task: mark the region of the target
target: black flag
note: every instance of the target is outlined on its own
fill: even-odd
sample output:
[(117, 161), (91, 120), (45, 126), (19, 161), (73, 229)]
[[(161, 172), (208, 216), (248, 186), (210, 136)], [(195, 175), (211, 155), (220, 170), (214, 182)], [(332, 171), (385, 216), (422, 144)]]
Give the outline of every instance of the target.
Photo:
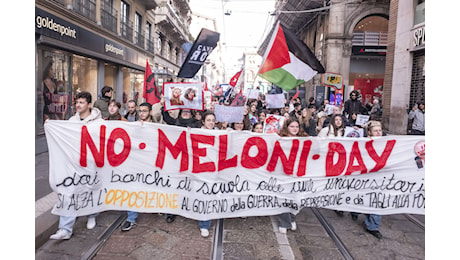
[(201, 67), (209, 55), (216, 46), (219, 40), (220, 34), (216, 32), (209, 30), (205, 28), (202, 28), (199, 34), (192, 47), (188, 53), (186, 58), (179, 71), (177, 77), (184, 78), (193, 78), (198, 71)]

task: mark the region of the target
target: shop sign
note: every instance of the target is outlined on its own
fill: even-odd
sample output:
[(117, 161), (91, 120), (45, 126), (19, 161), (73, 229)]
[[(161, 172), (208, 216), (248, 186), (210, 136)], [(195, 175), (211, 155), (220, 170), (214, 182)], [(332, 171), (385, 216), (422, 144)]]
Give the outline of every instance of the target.
[(423, 27), (418, 28), (413, 31), (413, 46), (415, 47), (424, 46), (425, 44), (425, 26), (421, 26)]
[(352, 53), (353, 55), (362, 56), (385, 56), (387, 52), (387, 46), (353, 46), (352, 49)]
[(121, 45), (107, 39), (89, 31), (79, 26), (58, 17), (38, 8), (35, 8), (35, 32), (58, 40), (81, 48), (118, 59), (122, 61), (126, 61), (139, 66), (138, 58), (139, 54), (134, 50)]

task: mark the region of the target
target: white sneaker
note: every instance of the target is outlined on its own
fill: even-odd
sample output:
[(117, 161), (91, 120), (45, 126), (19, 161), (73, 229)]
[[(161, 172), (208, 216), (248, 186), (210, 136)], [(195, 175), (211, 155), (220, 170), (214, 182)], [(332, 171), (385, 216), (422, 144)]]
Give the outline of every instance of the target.
[(71, 235), (70, 233), (63, 229), (59, 229), (56, 233), (50, 236), (50, 239), (57, 240), (65, 240), (70, 239)]
[(281, 227), (279, 227), (279, 232), (282, 234), (286, 234), (287, 232), (287, 228)]
[(200, 229), (201, 233), (201, 236), (204, 237), (208, 237), (209, 235), (209, 230), (207, 229), (202, 228)]
[(96, 225), (96, 217), (88, 217), (87, 224), (87, 229), (91, 229), (90, 230), (94, 228)]
[(298, 228), (297, 227), (296, 222), (291, 222), (291, 230), (294, 231)]

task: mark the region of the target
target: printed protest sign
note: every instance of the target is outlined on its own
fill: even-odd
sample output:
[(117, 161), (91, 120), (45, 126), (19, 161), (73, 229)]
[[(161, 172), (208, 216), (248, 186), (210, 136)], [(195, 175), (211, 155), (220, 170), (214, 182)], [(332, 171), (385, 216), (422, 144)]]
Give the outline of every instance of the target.
[(284, 123), (285, 117), (283, 116), (275, 115), (271, 114), (267, 114), (264, 123), (263, 133), (270, 134), (278, 134), (280, 130)]
[(271, 95), (266, 95), (265, 98), (267, 104), (267, 108), (283, 108), (285, 104), (285, 99), (284, 94), (269, 94)]
[(68, 216), (82, 216), (107, 210), (168, 213), (198, 220), (252, 216), (274, 215), (286, 212), (296, 213), (304, 207), (313, 207), (383, 215), (403, 213), (424, 214), (425, 202), (425, 153), (424, 136), (388, 136), (376, 138), (357, 138), (281, 137), (275, 134), (263, 134), (246, 131), (231, 131), (188, 128), (152, 123), (129, 122), (98, 120), (87, 123), (56, 120), (48, 120), (44, 126), (49, 149), (50, 186), (57, 195), (57, 201), (51, 213)]
[(228, 106), (218, 105), (218, 104), (214, 106), (214, 112), (216, 117), (216, 121), (221, 122), (229, 122), (227, 123), (239, 122), (243, 121), (244, 113), (244, 106)]
[(331, 115), (333, 113), (334, 105), (332, 105), (326, 104), (325, 107), (324, 111), (328, 114), (326, 115)]
[(182, 83), (172, 82), (164, 82), (163, 85), (163, 90), (165, 101), (164, 105), (165, 107), (165, 111), (184, 108), (195, 110), (204, 110), (203, 97), (203, 92), (202, 88), (203, 84), (202, 82), (188, 83), (180, 82)]
[(358, 114), (357, 117), (356, 121), (356, 125), (364, 125), (369, 121), (369, 117), (371, 116), (367, 115)]
[(364, 137), (364, 130), (361, 128), (355, 129), (352, 127), (345, 127), (345, 131), (344, 136), (347, 137)]

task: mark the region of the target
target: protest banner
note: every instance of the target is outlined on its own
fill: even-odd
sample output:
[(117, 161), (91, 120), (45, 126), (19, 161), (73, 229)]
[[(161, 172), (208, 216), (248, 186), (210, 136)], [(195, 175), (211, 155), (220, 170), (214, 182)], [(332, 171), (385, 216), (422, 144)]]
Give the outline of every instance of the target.
[(246, 93), (246, 97), (249, 99), (257, 99), (257, 98), (259, 94), (259, 90), (257, 89), (247, 89)]
[(203, 88), (203, 82), (191, 82), (193, 83), (185, 82), (164, 82), (163, 85), (163, 90), (165, 101), (164, 105), (165, 111), (177, 109), (181, 109), (204, 110), (204, 106), (203, 99), (204, 101), (202, 86)]
[(178, 73), (177, 77), (182, 78), (193, 78), (199, 70), (216, 46), (221, 34), (207, 29), (206, 28), (202, 28), (195, 41), (188, 51), (187, 55)]
[(216, 121), (221, 122), (233, 123), (236, 122), (242, 122), (244, 117), (244, 106), (228, 106), (218, 105), (218, 104), (214, 106), (214, 112), (216, 117)]
[(283, 116), (271, 114), (267, 114), (264, 122), (263, 133), (268, 134), (278, 134), (280, 130), (284, 123), (285, 117)]
[(57, 195), (57, 202), (52, 210), (53, 214), (69, 216), (81, 216), (109, 210), (170, 213), (198, 220), (252, 216), (276, 215), (285, 212), (298, 213), (303, 207), (313, 207), (383, 215), (403, 213), (424, 214), (425, 202), (425, 153), (424, 136), (389, 136), (374, 138), (357, 138), (281, 137), (277, 135), (238, 131), (211, 130), (179, 127), (153, 123), (129, 122), (98, 120), (86, 123), (56, 120), (47, 120), (44, 126), (49, 149), (50, 175), (50, 186)]
[(266, 95), (265, 98), (267, 104), (267, 108), (283, 108), (285, 105), (285, 99), (284, 94), (269, 94), (271, 95)]

